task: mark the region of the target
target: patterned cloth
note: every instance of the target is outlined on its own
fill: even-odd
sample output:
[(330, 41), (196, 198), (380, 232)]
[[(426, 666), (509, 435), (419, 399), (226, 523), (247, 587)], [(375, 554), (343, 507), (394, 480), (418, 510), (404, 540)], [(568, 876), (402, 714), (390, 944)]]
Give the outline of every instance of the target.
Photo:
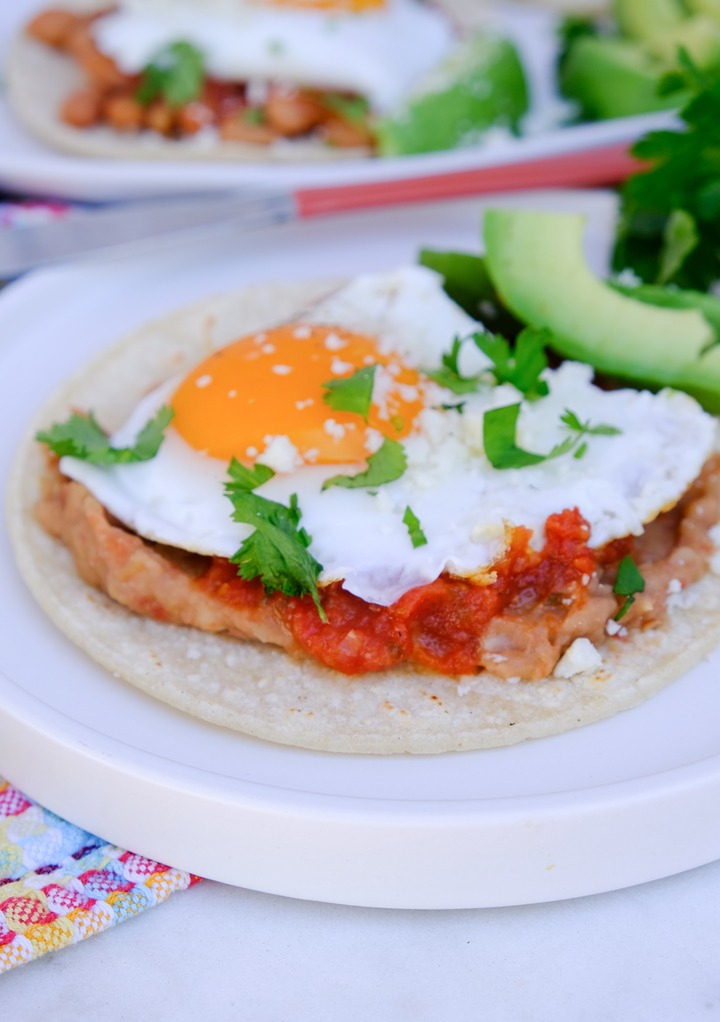
[(67, 822), (36, 804), (0, 777), (0, 973), (31, 960), (45, 953), (80, 941), (163, 901), (172, 893), (193, 886), (200, 878), (116, 847)]
[(0, 194), (0, 228), (16, 228), (45, 222), (63, 217), (72, 211), (72, 207), (66, 203), (57, 202), (24, 200), (4, 201)]

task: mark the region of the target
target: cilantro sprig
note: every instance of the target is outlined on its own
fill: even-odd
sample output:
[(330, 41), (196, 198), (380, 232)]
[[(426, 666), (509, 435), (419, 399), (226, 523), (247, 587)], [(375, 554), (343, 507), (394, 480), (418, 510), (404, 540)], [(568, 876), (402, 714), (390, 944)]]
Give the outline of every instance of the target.
[(136, 92), (136, 99), (143, 105), (147, 105), (157, 99), (163, 99), (173, 108), (181, 107), (198, 98), (201, 92), (204, 78), (204, 57), (202, 52), (192, 44), (186, 41), (176, 41), (162, 48), (142, 71), (140, 84)]
[(522, 404), (518, 403), (486, 411), (483, 420), (483, 444), (486, 455), (492, 466), (498, 469), (520, 468), (533, 466), (566, 453), (569, 449), (572, 439), (568, 438), (557, 445), (546, 455), (528, 451), (517, 445), (516, 438), (516, 427)]
[(358, 369), (348, 377), (332, 379), (322, 384), (326, 391), (323, 395), (323, 402), (334, 410), (359, 414), (367, 423), (371, 404), (374, 380), (377, 364)]
[(413, 548), (418, 548), (427, 544), (428, 540), (422, 528), (419, 520), (412, 510), (409, 504), (405, 510), (404, 515), (402, 520), (407, 528), (408, 532)]
[(576, 414), (569, 409), (565, 409), (560, 421), (570, 430), (577, 435), (574, 437), (575, 445), (573, 456), (577, 459), (582, 458), (587, 449), (587, 443), (582, 439), (587, 436), (612, 436), (619, 435), (623, 432), (617, 427), (603, 423), (593, 425), (589, 420), (582, 422)]
[(692, 62), (686, 53), (681, 50), (678, 69), (666, 76), (661, 83), (662, 93), (690, 93), (691, 98), (679, 112), (684, 125), (680, 130), (652, 131), (633, 146), (631, 153), (648, 164), (647, 169), (630, 177), (622, 189), (621, 215), (613, 258), (613, 270), (632, 269), (641, 280), (648, 283), (675, 284), (681, 287), (704, 291), (720, 280), (720, 71), (702, 72)]
[(529, 467), (574, 452), (574, 458), (581, 458), (586, 452), (587, 444), (584, 440), (585, 436), (600, 435), (609, 436), (621, 434), (621, 430), (609, 424), (591, 424), (589, 420), (583, 423), (573, 411), (566, 409), (559, 420), (572, 433), (557, 444), (546, 454), (528, 451), (520, 447), (516, 441), (517, 422), (522, 408), (521, 402), (486, 411), (483, 418), (483, 442), (485, 453), (492, 466), (498, 469), (505, 469)]
[(460, 395), (477, 392), (482, 378), (478, 375), (466, 377), (461, 374), (459, 367), (459, 355), (465, 341), (471, 338), (461, 338), (456, 336), (453, 340), (451, 349), (441, 356), (441, 368), (436, 370), (426, 370), (426, 376), (455, 394)]
[(323, 484), (322, 489), (325, 490), (333, 486), (348, 488), (365, 488), (379, 486), (391, 482), (403, 475), (407, 466), (407, 461), (404, 449), (401, 443), (391, 439), (385, 438), (380, 448), (367, 458), (367, 469), (353, 476), (337, 475), (329, 478)]
[(531, 402), (545, 396), (550, 392), (546, 382), (540, 378), (548, 364), (545, 348), (549, 342), (551, 335), (549, 330), (528, 327), (520, 332), (513, 349), (506, 339), (499, 335), (479, 334), (474, 335), (475, 344), (489, 357), (493, 365), (492, 372), (497, 384), (510, 383)]
[(296, 494), (292, 494), (288, 506), (262, 497), (252, 491), (275, 474), (270, 468), (257, 465), (252, 469), (247, 469), (234, 458), (228, 468), (229, 479), (224, 489), (233, 506), (233, 520), (253, 526), (254, 530), (229, 560), (238, 567), (238, 574), (248, 581), (259, 577), (267, 594), (278, 591), (288, 596), (310, 595), (323, 622), (327, 619), (320, 600), (317, 582), (322, 567), (308, 551), (312, 539), (300, 525), (301, 515)]
[(95, 465), (106, 466), (145, 461), (154, 458), (163, 442), (165, 430), (175, 414), (171, 408), (164, 405), (142, 429), (131, 447), (112, 447), (108, 436), (90, 411), (85, 415), (74, 413), (64, 423), (55, 423), (48, 431), (38, 431), (36, 439), (47, 446), (58, 456), (71, 456)]
[[(426, 373), (433, 380), (458, 395), (476, 392), (484, 383), (511, 383), (528, 400), (532, 401), (547, 395), (549, 391), (548, 384), (539, 377), (548, 365), (545, 348), (551, 338), (548, 330), (528, 327), (520, 332), (513, 347), (508, 340), (498, 334), (474, 333), (465, 338), (454, 337), (451, 349), (442, 355), (442, 367), (437, 370), (431, 370)], [(492, 368), (473, 376), (462, 376), (459, 366), (459, 356), (465, 341), (471, 341), (491, 360)]]
[(645, 580), (633, 559), (630, 555), (626, 555), (620, 562), (616, 579), (613, 589), (615, 594), (626, 597), (625, 601), (615, 616), (614, 620), (619, 622), (625, 615), (635, 601), (636, 595), (645, 591)]

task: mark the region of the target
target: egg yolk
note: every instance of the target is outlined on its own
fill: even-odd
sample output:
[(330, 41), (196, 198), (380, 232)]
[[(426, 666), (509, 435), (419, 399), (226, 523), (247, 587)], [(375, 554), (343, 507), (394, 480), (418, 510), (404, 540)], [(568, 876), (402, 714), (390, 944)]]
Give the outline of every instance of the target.
[[(306, 463), (341, 463), (363, 461), (379, 444), (369, 429), (396, 441), (407, 435), (424, 404), (419, 373), (403, 364), (397, 355), (380, 353), (374, 339), (338, 328), (294, 323), (242, 338), (210, 355), (183, 380), (170, 400), (175, 413), (173, 428), (194, 448), (220, 460), (234, 458), (251, 465), (276, 436), (287, 437)], [(337, 410), (324, 401), (328, 381), (345, 379), (370, 366), (374, 366), (373, 393), (367, 419), (357, 412)]]

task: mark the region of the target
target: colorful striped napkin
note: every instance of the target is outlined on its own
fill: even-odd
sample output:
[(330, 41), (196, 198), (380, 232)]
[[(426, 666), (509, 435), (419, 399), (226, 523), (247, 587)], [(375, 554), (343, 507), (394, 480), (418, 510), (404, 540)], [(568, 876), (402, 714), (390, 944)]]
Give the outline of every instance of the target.
[(114, 846), (60, 818), (32, 801), (0, 777), (0, 973), (102, 931), (162, 902), (173, 893), (193, 886), (201, 878)]

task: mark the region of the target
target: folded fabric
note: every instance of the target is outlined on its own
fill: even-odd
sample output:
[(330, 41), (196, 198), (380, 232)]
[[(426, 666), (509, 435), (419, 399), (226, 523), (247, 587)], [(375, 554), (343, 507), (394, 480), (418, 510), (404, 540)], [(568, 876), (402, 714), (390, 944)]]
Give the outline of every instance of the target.
[(77, 942), (160, 903), (175, 891), (186, 889), (199, 881), (199, 877), (116, 847), (60, 818), (29, 799), (0, 777), (0, 973), (46, 953)]

